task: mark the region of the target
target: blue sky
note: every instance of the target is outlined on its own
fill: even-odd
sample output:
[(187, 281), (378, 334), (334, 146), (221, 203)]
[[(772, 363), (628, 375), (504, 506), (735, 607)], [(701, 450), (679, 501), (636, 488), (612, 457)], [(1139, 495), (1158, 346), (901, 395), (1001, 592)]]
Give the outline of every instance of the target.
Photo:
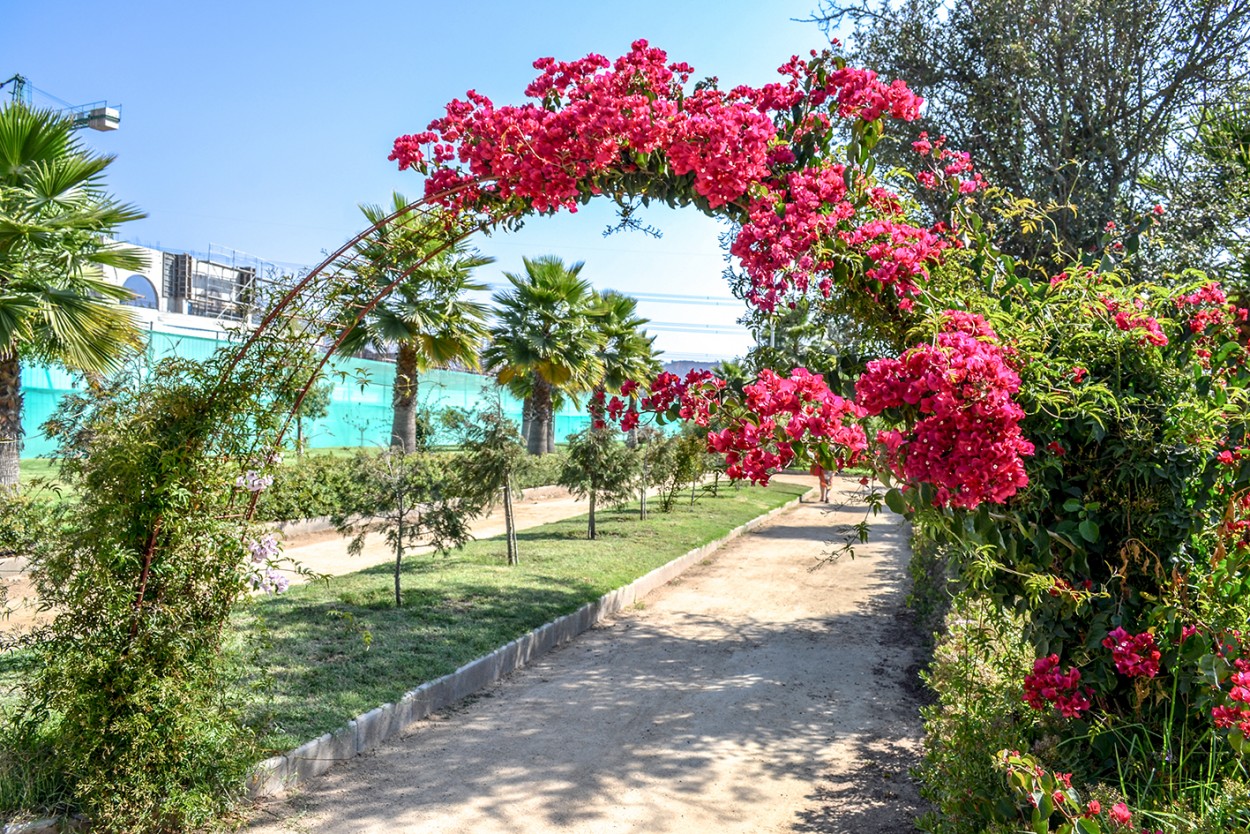
[[(595, 3), (551, 2), (279, 2), (220, 0), (205, 3), (60, 1), (8, 5), (0, 35), (0, 80), (21, 72), (39, 89), (74, 104), (104, 99), (124, 105), (120, 131), (82, 133), (90, 146), (118, 157), (108, 176), (114, 194), (147, 210), (149, 218), (129, 226), (124, 236), (148, 244), (200, 252), (220, 245), (278, 262), (310, 265), (360, 229), (359, 202), (386, 202), (392, 189), (414, 196), (421, 192), (420, 178), (385, 160), (394, 136), (423, 129), (448, 100), (474, 88), (500, 102), (519, 102), (537, 57), (576, 58), (593, 51), (615, 58), (639, 36), (725, 84), (765, 83), (788, 57), (826, 44), (817, 26), (795, 20), (811, 16), (817, 0)], [(571, 216), (533, 219), (522, 232), (477, 240), (478, 247), (499, 261), (480, 276), (496, 284), (504, 271), (520, 271), (522, 256), (551, 253), (587, 263), (583, 275), (602, 289), (726, 298), (717, 223), (693, 212), (651, 211), (645, 219), (665, 233), (660, 241), (635, 233), (602, 237), (614, 214), (605, 203)], [(695, 331), (657, 330), (657, 345), (673, 355), (732, 355), (745, 349), (748, 339), (732, 325), (740, 307), (645, 302), (642, 314)]]

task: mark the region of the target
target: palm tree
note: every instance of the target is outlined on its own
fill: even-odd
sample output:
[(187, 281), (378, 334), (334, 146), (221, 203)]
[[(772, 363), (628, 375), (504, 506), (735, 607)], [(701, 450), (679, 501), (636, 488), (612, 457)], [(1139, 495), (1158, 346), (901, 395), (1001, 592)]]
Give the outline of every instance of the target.
[(114, 157), (90, 153), (76, 140), (71, 119), (12, 103), (0, 111), (0, 489), (18, 486), (22, 431), (21, 359), (30, 358), (56, 362), (72, 370), (95, 374), (115, 369), (139, 337), (130, 309), (116, 302), (133, 297), (131, 292), (105, 281), (100, 268), (105, 265), (127, 270), (140, 270), (146, 263), (137, 251), (105, 240), (123, 223), (146, 216), (135, 207), (117, 202), (103, 190), (103, 173)]
[(655, 336), (649, 336), (643, 328), (650, 320), (637, 316), (637, 299), (614, 291), (607, 291), (600, 296), (594, 310), (595, 325), (604, 339), (599, 352), (604, 374), (596, 387), (596, 392), (611, 393), (619, 392), (624, 383), (630, 380), (645, 381), (654, 377), (659, 368), (657, 353), (653, 346)]
[[(486, 333), (487, 306), (464, 297), (471, 291), (486, 291), (487, 285), (471, 280), (472, 271), (495, 260), (481, 255), (460, 241), (444, 249), (414, 270), (348, 334), (339, 350), (350, 355), (369, 345), (384, 349), (398, 345), (393, 392), (392, 447), (408, 452), (417, 449), (416, 424), (420, 374), (431, 369), (456, 364), (475, 369), (479, 367), (478, 354)], [(431, 231), (430, 220), (411, 213), (381, 227), (357, 246), (359, 266), (350, 267), (366, 281), (366, 286), (382, 289), (445, 242)], [(359, 206), (372, 225), (408, 205), (408, 200), (396, 191), (390, 209), (371, 204)]]
[(482, 355), (485, 366), (495, 372), (497, 381), (521, 399), (527, 399), (527, 451), (539, 455), (555, 450), (550, 435), (555, 405), (563, 395), (575, 397), (591, 390), (603, 375), (603, 361), (599, 354), (604, 339), (592, 320), (596, 297), (589, 283), (577, 277), (585, 265), (581, 262), (566, 266), (560, 258), (550, 255), (524, 260), (525, 276), (505, 273), (513, 289), (494, 294), (498, 317), (490, 332), (491, 342)]

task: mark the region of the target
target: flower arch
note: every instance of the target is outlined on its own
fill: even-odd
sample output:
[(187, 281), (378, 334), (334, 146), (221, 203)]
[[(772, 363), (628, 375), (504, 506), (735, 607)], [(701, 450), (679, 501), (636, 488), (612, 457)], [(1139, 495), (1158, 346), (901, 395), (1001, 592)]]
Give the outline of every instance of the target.
[[(875, 149), (890, 122), (916, 120), (923, 102), (901, 81), (884, 82), (873, 71), (851, 67), (831, 49), (786, 61), (774, 83), (721, 90), (713, 79), (692, 83), (694, 69), (641, 40), (614, 62), (594, 53), (576, 61), (537, 60), (538, 77), (526, 88), (527, 104), (498, 106), (475, 90), (454, 101), (424, 131), (396, 138), (389, 159), (424, 175), (424, 197), (367, 229), (332, 253), (277, 302), (224, 369), (226, 375), (272, 332), (297, 325), (332, 348), (421, 263), (381, 285), (360, 284), (361, 240), (385, 240), (387, 227), (422, 215), (429, 257), (481, 230), (517, 227), (529, 217), (572, 211), (595, 198), (611, 198), (627, 210), (655, 203), (692, 208), (738, 224), (730, 250), (751, 282), (746, 302), (769, 312), (807, 293), (857, 292), (908, 317), (931, 312), (924, 288), (932, 267), (966, 243), (959, 205), (985, 186), (968, 157), (922, 135), (913, 145), (921, 170), (901, 175), (949, 198), (950, 218), (929, 224), (915, 221), (915, 205), (892, 176), (878, 176)], [(726, 455), (730, 476), (765, 483), (776, 468), (813, 463), (832, 469), (874, 453), (880, 474), (909, 485), (932, 484), (937, 505), (967, 507), (1006, 500), (1027, 482), (1020, 458), (1033, 450), (1019, 434), (1020, 411), (1010, 401), (1019, 386), (988, 323), (968, 315), (930, 346), (870, 366), (855, 401), (835, 394), (821, 377), (801, 369), (764, 373), (738, 397), (710, 372), (662, 376), (644, 386), (628, 386), (605, 409), (628, 429), (646, 412), (665, 420), (692, 420), (711, 429), (708, 446)], [(915, 423), (915, 431), (884, 433), (870, 441), (862, 418), (888, 410)], [(321, 373), (328, 355), (291, 365), (311, 381)]]
[[(912, 201), (876, 173), (875, 147), (891, 121), (913, 121), (923, 102), (900, 79), (886, 84), (873, 71), (851, 67), (831, 50), (792, 58), (778, 69), (780, 81), (722, 91), (713, 79), (691, 85), (694, 69), (641, 40), (614, 62), (594, 53), (576, 61), (538, 60), (526, 104), (498, 106), (475, 90), (452, 102), (424, 131), (396, 138), (390, 159), (425, 175), (425, 203), (443, 209), (450, 221), (484, 227), (519, 222), (527, 216), (573, 211), (593, 198), (608, 197), (628, 209), (653, 202), (692, 207), (738, 224), (730, 250), (750, 280), (747, 302), (767, 312), (808, 292), (830, 295), (835, 286), (911, 313), (922, 298), (930, 267), (964, 243), (958, 223), (947, 220), (924, 226), (911, 220)], [(916, 411), (917, 431), (887, 435), (883, 467), (899, 479), (937, 483), (936, 503), (964, 507), (1005, 500), (1028, 481), (1019, 458), (1033, 450), (1019, 435), (1020, 410), (1009, 401), (1020, 381), (1006, 367), (994, 333), (983, 320), (968, 318), (923, 353), (871, 367), (860, 403), (834, 394), (820, 377), (797, 368), (789, 377), (767, 371), (738, 398), (726, 393), (724, 384), (706, 372), (679, 379), (668, 374), (609, 403), (609, 412), (629, 427), (641, 410), (707, 425), (714, 411), (725, 426), (708, 438), (711, 447), (727, 455), (730, 476), (766, 482), (770, 471), (803, 460), (838, 467), (870, 450), (860, 418), (906, 404)], [(969, 158), (923, 136), (913, 145), (923, 168), (914, 177), (924, 188), (948, 190), (952, 204), (984, 187)], [(918, 396), (907, 403), (880, 396), (890, 386)]]

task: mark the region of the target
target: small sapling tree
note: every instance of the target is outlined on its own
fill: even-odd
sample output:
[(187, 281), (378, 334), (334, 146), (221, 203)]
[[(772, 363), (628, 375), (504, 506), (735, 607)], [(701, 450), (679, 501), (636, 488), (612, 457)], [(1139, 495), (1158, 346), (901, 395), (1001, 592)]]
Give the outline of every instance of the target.
[(694, 432), (684, 431), (678, 434), (655, 441), (646, 449), (650, 485), (657, 487), (661, 512), (667, 513), (672, 511), (678, 495), (686, 485), (695, 483), (702, 478), (703, 470), (703, 458), (706, 448), (705, 442)]
[(321, 419), (328, 415), (334, 386), (330, 383), (322, 381), (311, 387), (306, 394), (295, 411), (296, 435), (296, 452), (298, 457), (302, 457), (306, 446), (306, 441), (304, 429), (304, 421)]
[(616, 429), (589, 427), (569, 437), (568, 455), (557, 482), (567, 488), (579, 499), (587, 496), (589, 503), (588, 539), (596, 539), (596, 506), (601, 499), (619, 505), (632, 494), (632, 488), (638, 477), (638, 456), (618, 439), (619, 433)]
[(476, 506), (489, 507), (502, 497), (505, 519), (508, 565), (516, 565), (519, 561), (513, 504), (513, 476), (516, 468), (526, 456), (526, 450), (514, 424), (503, 415), (497, 388), (487, 392), (488, 405), (476, 411), (450, 410), (443, 416), (446, 423), (460, 438), (462, 451), (458, 460), (457, 475), (461, 482), (463, 491)]
[(639, 505), (639, 517), (641, 521), (647, 519), (647, 492), (654, 483), (652, 476), (654, 459), (662, 453), (663, 434), (656, 428), (649, 426), (639, 426), (630, 430), (626, 435), (626, 445), (635, 450), (640, 468), (640, 473), (638, 481)]
[(427, 545), (442, 553), (461, 546), (471, 537), (468, 524), (482, 508), (462, 489), (460, 479), (448, 475), (435, 459), (423, 453), (405, 455), (392, 448), (377, 454), (359, 453), (351, 463), (358, 486), (350, 495), (341, 511), (332, 516), (332, 522), (341, 534), (352, 537), (348, 549), (353, 556), (360, 553), (370, 532), (382, 533), (394, 553), (394, 590), (396, 607), (402, 606), (401, 575), (403, 558), (408, 548)]

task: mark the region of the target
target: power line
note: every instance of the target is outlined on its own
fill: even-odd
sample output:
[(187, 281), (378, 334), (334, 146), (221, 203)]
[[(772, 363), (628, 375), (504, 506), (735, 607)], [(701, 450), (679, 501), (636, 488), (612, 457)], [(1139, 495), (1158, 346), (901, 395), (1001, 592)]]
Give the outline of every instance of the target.
[(719, 306), (742, 307), (744, 302), (734, 298), (719, 296), (703, 296), (624, 291), (618, 290), (612, 290), (621, 294), (630, 296), (641, 301), (649, 301), (662, 303), (685, 304), (693, 304), (707, 306)]
[(649, 322), (644, 326), (645, 330), (655, 330), (661, 332), (692, 333), (705, 334), (734, 335), (734, 336), (749, 335), (750, 331), (745, 328), (734, 326), (687, 324), (659, 322)]
[[(639, 301), (672, 304), (683, 304), (701, 306), (716, 306), (743, 307), (743, 301), (731, 297), (719, 296), (707, 296), (629, 291), (616, 289), (609, 289), (604, 292), (612, 292), (631, 297)], [(486, 284), (492, 290), (497, 291), (502, 290), (506, 291), (514, 289), (513, 284), (495, 282)]]

